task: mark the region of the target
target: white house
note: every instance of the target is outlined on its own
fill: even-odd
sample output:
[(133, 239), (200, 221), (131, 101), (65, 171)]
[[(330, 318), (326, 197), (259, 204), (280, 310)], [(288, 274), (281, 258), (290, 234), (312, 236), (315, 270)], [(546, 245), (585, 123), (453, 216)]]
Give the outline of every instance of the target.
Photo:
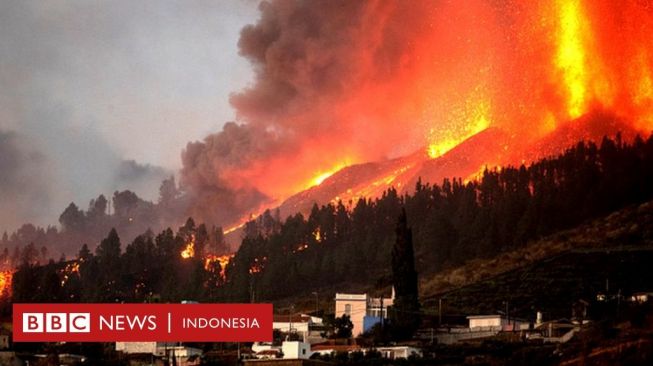
[(273, 320), (273, 329), (286, 333), (295, 333), (308, 334), (312, 326), (322, 326), (322, 318), (312, 316), (304, 314), (294, 314), (292, 315), (274, 315)]
[(390, 297), (385, 297), (375, 298), (371, 297), (366, 294), (354, 294), (336, 293), (335, 300), (335, 316), (340, 317), (344, 315), (348, 315), (353, 325), (352, 334), (354, 337), (363, 333), (383, 319), (387, 318), (387, 308), (394, 304), (394, 288)]
[(309, 359), (313, 353), (311, 350), (311, 345), (308, 343), (296, 341), (286, 341), (282, 343), (282, 347), (281, 349), (284, 359)]
[(308, 359), (315, 353), (311, 351), (311, 345), (308, 343), (296, 341), (284, 341), (281, 346), (275, 346), (271, 343), (257, 342), (253, 344), (252, 349), (255, 352), (258, 359), (271, 359), (278, 358), (281, 354), (283, 359)]
[(393, 359), (397, 359), (408, 358), (412, 356), (415, 357), (422, 357), (422, 351), (417, 348), (409, 346), (392, 346), (390, 347), (380, 347), (376, 348), (376, 351), (380, 352), (384, 358)]
[(116, 342), (115, 347), (116, 351), (120, 351), (127, 354), (139, 353), (157, 355), (157, 342)]
[(127, 354), (150, 354), (157, 357), (175, 358), (177, 365), (182, 366), (196, 365), (199, 364), (202, 353), (201, 349), (181, 345), (178, 343), (154, 342), (115, 342), (115, 350)]
[(479, 315), (467, 316), (470, 330), (475, 331), (497, 330), (498, 331), (502, 330), (509, 331), (528, 330), (530, 327), (530, 323), (521, 319), (509, 318), (496, 314), (498, 315)]
[(408, 358), (412, 356), (417, 357), (422, 357), (422, 352), (419, 348), (408, 346), (394, 346), (370, 348), (362, 348), (357, 345), (317, 345), (312, 348), (313, 352), (322, 355), (332, 355), (341, 352), (351, 353), (356, 352), (361, 352), (364, 354), (375, 351), (380, 353), (384, 358), (391, 359), (395, 359)]

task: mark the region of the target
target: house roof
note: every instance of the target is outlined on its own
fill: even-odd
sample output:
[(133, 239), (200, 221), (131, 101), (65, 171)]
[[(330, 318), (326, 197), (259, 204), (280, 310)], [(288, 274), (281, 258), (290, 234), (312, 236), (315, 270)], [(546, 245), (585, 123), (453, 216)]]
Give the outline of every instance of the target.
[(294, 323), (309, 323), (311, 320), (311, 316), (300, 314), (297, 314), (293, 315), (274, 315), (273, 318), (273, 322), (276, 323), (288, 323), (292, 321)]
[(360, 346), (356, 345), (337, 345), (323, 344), (319, 344), (317, 345), (312, 345), (311, 347), (311, 351), (326, 351), (330, 350), (338, 352), (347, 351), (354, 351), (359, 350), (362, 348)]
[(258, 355), (276, 355), (280, 353), (280, 350), (278, 349), (265, 349), (267, 350), (263, 350), (256, 353)]
[(500, 318), (504, 318), (504, 316), (499, 314), (494, 314), (496, 315), (473, 315), (467, 316), (467, 319), (487, 319)]
[(504, 317), (506, 316), (499, 314), (495, 314), (497, 315), (472, 315), (465, 317), (468, 319), (494, 319), (499, 318), (508, 320), (513, 321), (524, 322), (528, 322), (528, 320), (523, 319), (515, 317)]
[(535, 329), (539, 329), (548, 327), (550, 323), (552, 327), (557, 329), (558, 328), (573, 328), (574, 324), (570, 321), (567, 319), (561, 319), (557, 320), (551, 320), (547, 321), (537, 324), (535, 324)]
[(351, 301), (366, 301), (368, 297), (367, 294), (354, 294), (336, 293), (335, 298), (336, 301), (342, 300)]

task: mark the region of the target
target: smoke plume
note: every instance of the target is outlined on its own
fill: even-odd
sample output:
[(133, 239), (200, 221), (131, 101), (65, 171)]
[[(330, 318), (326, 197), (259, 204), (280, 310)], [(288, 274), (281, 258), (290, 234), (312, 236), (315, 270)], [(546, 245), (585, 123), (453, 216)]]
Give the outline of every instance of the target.
[(43, 218), (44, 207), (48, 207), (50, 200), (50, 192), (48, 188), (47, 174), (47, 160), (42, 153), (25, 143), (25, 139), (13, 132), (0, 131), (0, 220), (6, 230), (17, 227), (24, 222), (37, 218)]
[(438, 1), (280, 1), (261, 2), (259, 22), (243, 28), (238, 47), (256, 72), (252, 86), (232, 95), (231, 103), (237, 112), (237, 120), (199, 142), (189, 143), (182, 156), (181, 184), (191, 197), (192, 214), (204, 220), (223, 222), (256, 212), (261, 205), (275, 202), (314, 183), (316, 178), (344, 165), (401, 155), (423, 148), (433, 159), (468, 137), (491, 126), (506, 131), (514, 144), (523, 147), (555, 130), (561, 124), (599, 108), (609, 110), (643, 130), (651, 130), (653, 94), (653, 38), (646, 36), (653, 31), (653, 11), (649, 2), (635, 1)]

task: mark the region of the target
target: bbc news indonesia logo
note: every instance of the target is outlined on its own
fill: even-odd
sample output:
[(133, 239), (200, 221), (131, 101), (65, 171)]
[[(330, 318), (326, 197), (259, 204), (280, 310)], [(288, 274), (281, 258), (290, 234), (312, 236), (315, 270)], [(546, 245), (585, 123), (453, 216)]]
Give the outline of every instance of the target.
[(22, 313), (22, 331), (25, 333), (64, 333), (68, 332), (75, 333), (90, 333), (90, 313)]
[(14, 342), (58, 342), (159, 341), (217, 342), (221, 341), (234, 342), (272, 341), (272, 304), (13, 304)]

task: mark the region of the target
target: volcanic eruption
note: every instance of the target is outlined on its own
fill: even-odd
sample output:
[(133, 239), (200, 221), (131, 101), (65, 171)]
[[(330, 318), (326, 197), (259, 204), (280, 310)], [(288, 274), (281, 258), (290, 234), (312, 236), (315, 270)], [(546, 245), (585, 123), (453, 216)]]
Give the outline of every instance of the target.
[(266, 207), (274, 207), (290, 197), (282, 207), (284, 214), (306, 209), (309, 204), (376, 196), (391, 186), (408, 191), (419, 178), (435, 182), (449, 176), (468, 177), (488, 166), (525, 163), (559, 151), (581, 139), (593, 139), (620, 131), (626, 136), (649, 134), (653, 126), (653, 2), (641, 0), (498, 1), (281, 1), (261, 2), (259, 22), (244, 28), (238, 45), (241, 53), (251, 64), (257, 75), (249, 87), (232, 95), (231, 101), (238, 118), (202, 141), (189, 143), (182, 154), (181, 185), (190, 197), (188, 214), (200, 220), (228, 225), (242, 222)]

